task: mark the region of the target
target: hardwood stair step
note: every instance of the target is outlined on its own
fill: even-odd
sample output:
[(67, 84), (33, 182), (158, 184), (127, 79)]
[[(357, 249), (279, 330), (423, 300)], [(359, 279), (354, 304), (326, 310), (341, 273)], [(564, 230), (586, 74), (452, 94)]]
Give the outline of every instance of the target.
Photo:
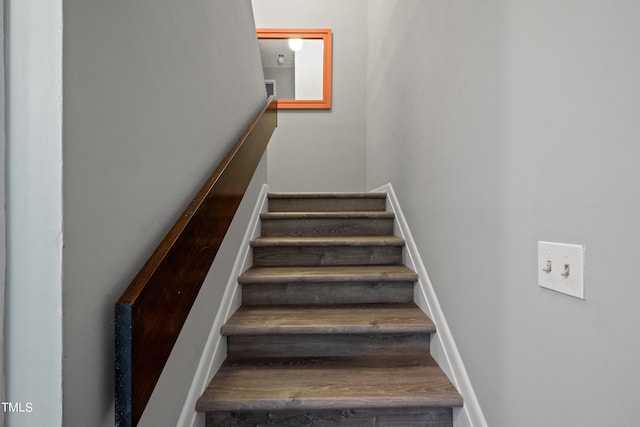
[(260, 214), (261, 220), (268, 219), (349, 219), (353, 218), (374, 219), (395, 219), (395, 214), (390, 211), (313, 211), (307, 212), (301, 211), (299, 212), (265, 212)]
[(298, 266), (290, 267), (252, 267), (239, 276), (238, 281), (241, 284), (270, 283), (347, 282), (351, 281), (355, 282), (408, 281), (416, 281), (418, 277), (417, 273), (404, 265), (367, 265), (363, 266), (310, 266), (302, 267)]
[(422, 333), (360, 334), (299, 334), (277, 335), (233, 335), (227, 337), (227, 354), (231, 357), (240, 357), (254, 354), (258, 354), (265, 358), (282, 357), (315, 357), (348, 356), (393, 355), (428, 354), (430, 350), (430, 333)]
[(400, 357), (351, 357), (260, 359), (227, 359), (197, 403), (197, 411), (222, 411), (289, 410), (293, 408), (300, 410), (316, 410), (362, 408), (415, 408), (460, 407), (463, 401), (455, 388), (429, 355)]
[(332, 282), (323, 283), (319, 282), (306, 282), (275, 284), (250, 284), (242, 285), (242, 303), (248, 305), (274, 305), (311, 304), (323, 305), (334, 304), (362, 304), (385, 303), (403, 303), (413, 301), (414, 293), (414, 282), (409, 281), (403, 282), (351, 282), (342, 283)]
[(254, 427), (258, 426), (283, 427), (343, 427), (453, 427), (453, 412), (451, 408), (370, 408), (360, 409), (347, 408), (343, 409), (317, 410), (311, 411), (294, 409), (274, 411), (226, 411), (206, 412), (206, 427)]
[(382, 211), (386, 210), (386, 193), (374, 192), (365, 192), (363, 193), (270, 193), (268, 197), (269, 211), (274, 212), (289, 212), (332, 211)]
[(413, 291), (414, 283), (418, 278), (416, 273), (405, 266), (367, 266), (268, 267), (249, 269), (239, 277), (238, 281), (242, 286), (242, 304), (251, 305), (282, 304), (356, 304), (379, 303), (400, 303), (413, 301)]
[(222, 335), (297, 334), (350, 334), (361, 333), (365, 334), (380, 333), (435, 333), (435, 324), (413, 302), (403, 304), (376, 304), (323, 306), (311, 305), (293, 305), (241, 306), (231, 317), (221, 329)]
[(354, 212), (346, 211), (344, 212), (270, 212), (261, 214), (261, 224), (262, 236), (366, 236), (389, 235), (393, 234), (395, 216), (393, 212), (385, 211), (372, 211)]
[(251, 242), (251, 247), (276, 247), (280, 246), (284, 247), (291, 246), (381, 246), (404, 246), (405, 242), (401, 237), (389, 235), (383, 235), (381, 236), (327, 236), (317, 237), (311, 236), (289, 237), (259, 237)]
[(253, 265), (261, 267), (267, 266), (314, 265), (398, 265), (402, 264), (402, 251), (404, 244), (404, 240), (396, 236), (330, 236), (326, 237), (260, 237), (250, 243), (253, 250)]

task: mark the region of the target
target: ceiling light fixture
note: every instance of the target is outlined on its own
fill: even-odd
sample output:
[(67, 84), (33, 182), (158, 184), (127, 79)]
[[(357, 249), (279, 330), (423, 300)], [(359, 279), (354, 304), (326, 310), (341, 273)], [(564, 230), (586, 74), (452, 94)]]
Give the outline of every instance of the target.
[(303, 39), (299, 38), (290, 38), (289, 37), (288, 42), (290, 49), (294, 51), (295, 52), (299, 51), (302, 48), (303, 44)]

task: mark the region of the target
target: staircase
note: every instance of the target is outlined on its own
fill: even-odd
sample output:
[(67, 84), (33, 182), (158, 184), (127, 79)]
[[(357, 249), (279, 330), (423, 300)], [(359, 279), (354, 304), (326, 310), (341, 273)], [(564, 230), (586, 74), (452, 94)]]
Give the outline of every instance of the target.
[(221, 329), (227, 339), (228, 357), (198, 402), (197, 411), (206, 412), (207, 426), (420, 426), (437, 427), (452, 426), (452, 408), (463, 406), (461, 397), (429, 354), (429, 335), (435, 332), (435, 325), (413, 302), (413, 286), (418, 274), (402, 264), (403, 239), (393, 235), (395, 214), (386, 211), (386, 193), (312, 194), (269, 194), (269, 212), (261, 215), (262, 235), (252, 242), (253, 266), (238, 278), (242, 288), (242, 305)]

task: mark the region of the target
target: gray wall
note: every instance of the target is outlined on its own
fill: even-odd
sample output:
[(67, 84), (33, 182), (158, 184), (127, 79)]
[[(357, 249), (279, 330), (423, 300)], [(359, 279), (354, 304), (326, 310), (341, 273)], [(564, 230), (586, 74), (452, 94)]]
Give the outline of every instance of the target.
[[(64, 346), (64, 426), (113, 426), (113, 316), (114, 304), (148, 256), (266, 99), (250, 1), (154, 0), (104, 2), (97, 0), (65, 0), (64, 7)], [(154, 425), (174, 425), (207, 336), (207, 322), (211, 325), (226, 278), (223, 270), (207, 284), (218, 288), (203, 290), (210, 304), (198, 303), (187, 323), (198, 327), (183, 330), (178, 351), (171, 358), (180, 360), (180, 375), (169, 373), (174, 383), (158, 386), (143, 420), (161, 419)], [(266, 170), (261, 167), (258, 178), (265, 182)]]
[(280, 129), (273, 138), (268, 151), (269, 186), (272, 191), (344, 191), (365, 189), (365, 175), (366, 83), (364, 77), (366, 70), (366, 0), (351, 0), (347, 2), (338, 0), (254, 0), (253, 4), (257, 28), (332, 28), (333, 35), (333, 109), (329, 110), (281, 110), (279, 118)]
[[(368, 4), (369, 27), (367, 149), (368, 187), (393, 183), (491, 427), (637, 425), (636, 401), (640, 391), (640, 346), (635, 338), (640, 318), (636, 265), (640, 250), (636, 241), (640, 233), (640, 195), (636, 187), (640, 179), (640, 56), (640, 6), (637, 1), (520, 0), (472, 2), (371, 0)], [(536, 246), (538, 240), (586, 244), (586, 300), (582, 301), (537, 287)]]

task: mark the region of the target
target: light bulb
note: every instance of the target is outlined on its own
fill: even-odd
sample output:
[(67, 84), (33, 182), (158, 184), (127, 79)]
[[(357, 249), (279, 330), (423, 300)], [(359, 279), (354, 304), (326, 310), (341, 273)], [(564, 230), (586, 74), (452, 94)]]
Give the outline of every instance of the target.
[(296, 52), (300, 50), (302, 48), (303, 44), (303, 40), (300, 38), (292, 38), (288, 39), (288, 42), (290, 49)]

